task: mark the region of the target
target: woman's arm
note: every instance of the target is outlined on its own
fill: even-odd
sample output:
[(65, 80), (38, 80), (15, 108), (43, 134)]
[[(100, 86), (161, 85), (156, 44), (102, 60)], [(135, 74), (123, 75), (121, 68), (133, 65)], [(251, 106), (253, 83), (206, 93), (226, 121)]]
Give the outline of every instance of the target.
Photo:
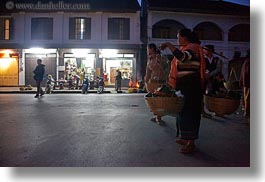
[(160, 49), (163, 50), (166, 48), (169, 48), (173, 54), (179, 61), (183, 62), (189, 60), (191, 60), (192, 56), (190, 52), (188, 51), (181, 52), (183, 51), (181, 51), (169, 42), (165, 43), (164, 43), (160, 45)]

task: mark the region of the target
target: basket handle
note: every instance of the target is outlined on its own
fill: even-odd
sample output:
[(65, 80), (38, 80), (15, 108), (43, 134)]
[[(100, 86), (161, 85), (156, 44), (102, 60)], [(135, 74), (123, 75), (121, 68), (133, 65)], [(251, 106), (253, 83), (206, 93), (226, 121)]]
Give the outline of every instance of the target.
[(229, 79), (230, 81), (233, 73), (236, 81), (238, 80), (237, 77), (236, 73), (234, 68), (232, 66), (229, 76)]

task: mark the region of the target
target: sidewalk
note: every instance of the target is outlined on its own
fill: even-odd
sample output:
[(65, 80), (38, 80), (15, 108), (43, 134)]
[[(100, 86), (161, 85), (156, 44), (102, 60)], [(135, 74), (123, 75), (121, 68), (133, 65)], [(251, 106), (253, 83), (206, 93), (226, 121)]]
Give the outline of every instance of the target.
[[(21, 91), (19, 88), (21, 87), (0, 87), (0, 94), (32, 94), (36, 93), (36, 87), (32, 87), (34, 88), (31, 90), (25, 90)], [(70, 90), (66, 88), (64, 89), (57, 89), (52, 92), (55, 94), (69, 93), (74, 94), (81, 94), (81, 90)], [(117, 94), (114, 87), (105, 87), (104, 89), (104, 93), (110, 93)], [(128, 87), (122, 87), (122, 93), (129, 93), (128, 91)], [(88, 93), (97, 93), (97, 88), (92, 89), (88, 90)], [(44, 91), (44, 89), (46, 88), (42, 87)]]

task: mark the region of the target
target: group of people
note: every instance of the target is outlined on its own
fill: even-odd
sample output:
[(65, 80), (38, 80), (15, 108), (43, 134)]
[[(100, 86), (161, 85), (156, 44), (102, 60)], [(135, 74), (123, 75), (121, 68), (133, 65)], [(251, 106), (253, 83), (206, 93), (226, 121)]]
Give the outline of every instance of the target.
[(85, 77), (85, 75), (86, 73), (84, 68), (79, 68), (75, 66), (77, 65), (72, 65), (71, 67), (67, 61), (65, 64), (65, 80), (66, 80), (68, 84), (68, 88), (71, 89), (76, 88), (74, 89), (78, 89), (80, 88)]
[[(154, 82), (157, 83), (157, 87), (166, 84), (173, 89), (181, 91), (185, 98), (185, 101), (183, 109), (176, 117), (176, 138), (175, 142), (183, 146), (180, 150), (181, 153), (191, 153), (195, 151), (195, 138), (198, 140), (201, 116), (206, 117), (212, 117), (210, 114), (205, 112), (203, 101), (203, 94), (214, 94), (222, 89), (224, 78), (222, 74), (222, 63), (221, 59), (214, 55), (215, 51), (213, 45), (206, 45), (202, 47), (196, 35), (189, 29), (180, 29), (177, 35), (178, 43), (178, 48), (169, 42), (161, 44), (158, 49), (155, 44), (152, 43), (147, 46), (149, 57), (146, 68), (145, 82), (147, 86), (148, 94), (149, 94), (155, 91), (150, 89), (149, 90), (148, 85)], [(166, 62), (161, 59), (160, 50), (164, 50), (168, 48), (174, 56), (173, 60), (171, 61), (170, 70), (167, 69)], [(156, 116), (150, 119), (151, 121), (155, 121), (159, 124), (164, 123), (161, 118), (161, 116)], [(245, 90), (247, 96), (250, 90), (246, 88), (246, 89)], [(246, 69), (250, 67), (247, 64)]]
[[(176, 138), (175, 142), (183, 146), (180, 150), (181, 153), (191, 153), (195, 151), (195, 140), (198, 139), (201, 117), (201, 115), (205, 117), (212, 117), (204, 111), (203, 96), (206, 92), (213, 93), (220, 89), (218, 82), (223, 80), (221, 73), (222, 64), (221, 60), (213, 55), (214, 51), (214, 46), (212, 45), (201, 46), (199, 41), (193, 32), (189, 29), (181, 29), (177, 35), (179, 48), (177, 48), (169, 42), (164, 43), (160, 45), (160, 50), (154, 44), (149, 44), (147, 48), (148, 49), (149, 59), (147, 63), (145, 79), (144, 78), (145, 83), (155, 83), (159, 86), (167, 83), (171, 87), (176, 90), (180, 90), (185, 98), (183, 109), (176, 118)], [(250, 60), (249, 55), (242, 68), (241, 77), (240, 81), (244, 88), (244, 103), (245, 115), (249, 117), (250, 103)], [(45, 72), (45, 65), (41, 64), (42, 60), (38, 58), (37, 63), (38, 64), (34, 72), (34, 79), (36, 80), (37, 88), (36, 98), (45, 94), (40, 85)], [(173, 60), (171, 62), (170, 71), (165, 59), (160, 53), (161, 50), (165, 50), (167, 48), (170, 50), (174, 56)], [(116, 90), (118, 91), (121, 86), (121, 76), (118, 70), (117, 72), (116, 79)], [(163, 124), (162, 117), (157, 115), (151, 119), (159, 124)], [(154, 90), (149, 89), (149, 92), (154, 92)]]
[[(153, 44), (149, 44), (148, 49), (149, 58), (146, 70), (145, 83), (156, 82), (163, 84), (168, 80), (167, 85), (176, 90), (180, 90), (185, 97), (185, 101), (182, 112), (176, 117), (176, 123), (177, 133), (176, 143), (183, 145), (179, 152), (186, 153), (194, 152), (195, 148), (194, 140), (198, 138), (201, 116), (202, 100), (204, 87), (205, 75), (205, 64), (203, 50), (199, 43), (194, 33), (189, 29), (183, 29), (178, 32), (177, 36), (179, 48), (177, 48), (169, 42), (164, 43), (160, 45), (160, 50), (163, 50), (167, 48), (173, 53), (174, 57), (171, 62), (171, 66), (168, 72), (161, 63), (161, 59), (159, 59), (159, 53), (157, 47)], [(156, 116), (156, 121), (160, 124), (161, 116)]]

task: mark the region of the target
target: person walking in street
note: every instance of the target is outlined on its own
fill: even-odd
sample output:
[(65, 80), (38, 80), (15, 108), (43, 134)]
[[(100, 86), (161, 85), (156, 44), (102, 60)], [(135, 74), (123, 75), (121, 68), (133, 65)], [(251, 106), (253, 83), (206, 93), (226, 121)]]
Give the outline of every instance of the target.
[[(158, 88), (165, 84), (166, 84), (166, 80), (168, 75), (168, 70), (167, 72), (168, 66), (168, 64), (167, 63), (160, 54), (160, 51), (158, 50), (156, 45), (152, 43), (150, 43), (147, 48), (149, 57), (146, 68), (146, 72), (145, 77), (144, 79), (146, 84), (146, 88), (149, 93), (146, 95), (152, 95), (156, 90)], [(164, 122), (159, 115), (154, 116), (156, 117), (151, 118), (151, 121), (156, 121), (158, 125), (164, 124)]]
[(46, 65), (42, 64), (42, 60), (41, 59), (37, 59), (37, 65), (34, 71), (33, 70), (34, 75), (34, 79), (36, 82), (37, 90), (37, 94), (36, 92), (35, 98), (39, 98), (39, 96), (43, 96), (44, 94), (44, 92), (41, 87), (41, 83), (43, 80), (45, 72), (45, 66)]
[(177, 115), (176, 120), (176, 143), (184, 146), (180, 150), (181, 153), (191, 153), (195, 151), (195, 139), (198, 139), (201, 116), (202, 99), (203, 93), (203, 88), (205, 77), (205, 64), (204, 60), (202, 47), (198, 44), (198, 40), (194, 33), (189, 29), (184, 28), (180, 30), (177, 35), (179, 48), (177, 48), (169, 42), (161, 44), (161, 50), (168, 48), (170, 49), (174, 56), (174, 57), (171, 63), (171, 68), (169, 76), (169, 85), (176, 89), (181, 91), (185, 98), (184, 106), (181, 112)]

